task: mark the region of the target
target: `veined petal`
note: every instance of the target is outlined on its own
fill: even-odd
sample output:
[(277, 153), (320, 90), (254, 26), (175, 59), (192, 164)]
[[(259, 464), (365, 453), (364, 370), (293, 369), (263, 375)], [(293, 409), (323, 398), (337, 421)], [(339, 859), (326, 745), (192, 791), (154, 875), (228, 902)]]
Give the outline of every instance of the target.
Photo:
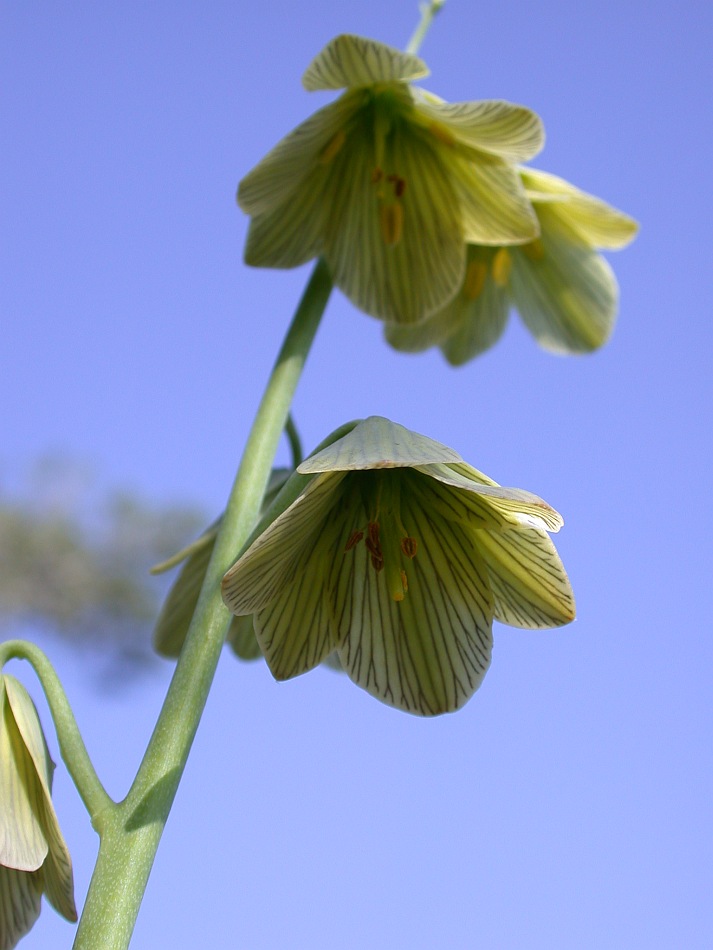
[(262, 652), (256, 638), (252, 616), (234, 616), (228, 630), (226, 641), (238, 657), (243, 660), (252, 660), (262, 658)]
[(567, 222), (559, 207), (554, 205), (538, 205), (542, 230), (537, 254), (528, 253), (528, 249), (512, 248), (512, 271), (510, 277), (510, 287), (517, 310), (540, 345), (556, 353), (580, 353), (592, 351), (606, 342), (612, 331), (617, 313), (618, 289), (616, 279), (607, 262), (578, 236), (578, 231)]
[(491, 100), (451, 103), (435, 101), (433, 96), (421, 96), (415, 91), (418, 111), (438, 127), (444, 128), (459, 142), (477, 150), (510, 162), (526, 161), (534, 157), (544, 146), (544, 129), (540, 117), (528, 108), (500, 100)]
[(419, 541), (418, 553), (408, 564), (408, 592), (400, 603), (390, 598), (383, 575), (373, 570), (363, 545), (353, 550), (335, 567), (336, 615), (340, 660), (351, 679), (382, 701), (403, 710), (426, 716), (452, 711), (460, 708), (480, 685), (490, 662), (492, 646), (492, 595), (488, 585), (486, 568), (472, 539), (460, 526), (449, 524), (411, 501), (410, 495), (404, 493), (402, 513)]
[(638, 224), (634, 219), (600, 199), (577, 188), (563, 179), (551, 174), (532, 169), (521, 169), (521, 176), (529, 198), (535, 204), (538, 214), (542, 205), (547, 205), (577, 232), (582, 240), (594, 247), (605, 249), (619, 249), (627, 245), (635, 236), (638, 230)]
[(42, 889), (42, 871), (30, 872), (20, 871), (0, 865), (0, 949), (11, 950), (32, 927), (40, 914)]
[(329, 574), (335, 559), (341, 556), (344, 543), (352, 523), (351, 510), (342, 508), (334, 511), (333, 516), (323, 521), (321, 528), (303, 562), (265, 607), (254, 616), (256, 637), (272, 673), (276, 679), (284, 680), (304, 673), (321, 663), (335, 648), (328, 583)]
[(313, 473), (406, 467), (442, 462), (463, 462), (461, 456), (447, 446), (414, 432), (383, 417), (371, 416), (359, 423), (345, 436), (303, 461), (298, 468), (298, 472), (304, 474)]
[(255, 614), (277, 597), (284, 585), (289, 585), (301, 572), (319, 538), (346, 473), (330, 472), (314, 478), (299, 497), (267, 528), (241, 556), (225, 575), (222, 584), (223, 600), (230, 610), (237, 615)]
[(496, 158), (484, 155), (476, 161), (467, 161), (454, 153), (448, 162), (461, 210), (465, 240), (471, 244), (492, 245), (506, 245), (524, 243), (532, 240), (539, 235), (539, 225), (537, 217), (527, 196), (518, 173), (512, 166)]
[(429, 476), (437, 483), (462, 490), (458, 492), (437, 491), (434, 485), (428, 485), (427, 491), (433, 490), (446, 501), (452, 510), (452, 515), (444, 510), (444, 516), (450, 519), (501, 529), (522, 526), (557, 532), (563, 523), (562, 516), (538, 496), (525, 490), (500, 486), (495, 483), (489, 484), (477, 480), (471, 475), (471, 471), (482, 478), (482, 474), (463, 463), (458, 465), (440, 465), (417, 466), (417, 471)]
[(553, 543), (545, 532), (533, 529), (496, 532), (482, 530), (476, 531), (478, 547), (484, 558), (494, 596), (494, 616), (499, 621), (513, 626), (532, 629), (562, 625), (572, 621), (575, 616), (574, 595), (567, 575)]
[[(334, 190), (333, 203), (325, 235), (324, 254), (336, 285), (362, 310), (381, 319), (397, 323), (418, 323), (446, 303), (456, 292), (464, 277), (465, 251), (460, 210), (449, 172), (434, 145), (412, 130), (404, 119), (396, 119), (396, 126), (385, 140), (383, 156), (377, 157), (372, 126), (367, 124), (350, 138), (350, 143), (333, 159), (333, 172), (342, 185)], [(396, 176), (403, 185), (398, 198), (388, 177)], [(389, 220), (398, 221), (398, 227), (384, 227)], [(384, 181), (374, 181), (379, 172), (383, 172)]]
[(505, 285), (494, 278), (493, 262), (497, 253), (493, 248), (469, 245), (464, 286), (445, 310), (450, 313), (451, 332), (440, 342), (441, 349), (449, 363), (456, 366), (461, 365), (490, 348), (501, 336), (508, 320), (509, 300)]
[[(0, 865), (24, 872), (39, 870), (47, 855), (49, 846), (42, 823), (42, 805), (46, 792), (31, 751), (17, 722), (10, 694), (15, 693), (15, 704), (23, 720), (22, 703), (31, 701), (21, 685), (11, 675), (0, 675), (0, 760), (3, 764), (0, 782)], [(44, 741), (33, 704), (35, 725), (22, 721), (32, 746), (45, 752)], [(47, 767), (41, 762), (42, 774)]]
[(349, 119), (361, 103), (361, 97), (345, 94), (335, 101), (317, 111), (281, 140), (240, 182), (236, 200), (243, 211), (253, 216), (273, 210), (288, 201), (314, 168), (321, 167), (326, 176), (329, 170), (329, 162), (324, 162), (320, 167), (320, 158), (337, 136), (345, 132)]
[(406, 53), (382, 43), (355, 35), (343, 34), (331, 40), (309, 65), (302, 79), (303, 87), (309, 91), (328, 90), (390, 82), (408, 82), (428, 75), (429, 69), (422, 60), (413, 54)]
[(205, 542), (196, 546), (191, 552), (183, 565), (162, 606), (153, 634), (153, 645), (158, 654), (165, 657), (176, 658), (180, 653), (195, 610), (208, 565), (213, 552), (217, 531), (217, 527), (204, 534)]

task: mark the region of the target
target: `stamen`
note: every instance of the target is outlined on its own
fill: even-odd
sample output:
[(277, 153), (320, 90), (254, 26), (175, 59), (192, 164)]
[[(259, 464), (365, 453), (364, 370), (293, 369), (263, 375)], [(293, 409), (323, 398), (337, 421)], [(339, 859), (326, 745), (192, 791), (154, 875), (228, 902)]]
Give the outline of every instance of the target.
[(402, 569), (400, 573), (401, 575), (401, 580), (404, 594), (408, 592), (408, 582), (406, 573)]
[(403, 227), (403, 206), (399, 203), (394, 203), (390, 204), (380, 204), (379, 209), (379, 217), (382, 239), (387, 246), (393, 246), (397, 244), (401, 238)]
[(483, 291), (487, 275), (487, 266), (483, 261), (477, 260), (472, 260), (467, 266), (463, 292), (466, 298), (472, 301), (477, 299)]
[(319, 163), (325, 165), (330, 163), (344, 146), (346, 139), (346, 133), (344, 129), (340, 129), (322, 151), (319, 157)]
[(371, 177), (371, 184), (377, 184), (384, 178), (382, 168), (376, 167), (372, 170)]
[(492, 265), (492, 273), (494, 281), (499, 287), (503, 288), (507, 285), (512, 267), (512, 259), (506, 248), (503, 247), (498, 249), (493, 258)]
[(362, 539), (364, 535), (362, 531), (356, 530), (350, 536), (346, 543), (344, 551), (347, 552), (353, 549)]
[(401, 551), (407, 558), (412, 559), (417, 555), (418, 544), (415, 538), (411, 537), (404, 537), (401, 541)]

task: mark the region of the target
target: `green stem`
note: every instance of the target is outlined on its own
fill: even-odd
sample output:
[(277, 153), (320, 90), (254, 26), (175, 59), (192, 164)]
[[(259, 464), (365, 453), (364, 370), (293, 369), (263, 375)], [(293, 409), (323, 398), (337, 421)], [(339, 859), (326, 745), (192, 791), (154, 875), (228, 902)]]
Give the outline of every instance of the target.
[(100, 816), (115, 806), (103, 787), (95, 771), (83, 741), (75, 718), (61, 683), (54, 669), (43, 652), (34, 644), (24, 641), (14, 640), (0, 644), (0, 670), (10, 658), (23, 659), (31, 664), (43, 688), (54, 724), (62, 758), (94, 823), (100, 824)]
[(445, 4), (445, 0), (430, 0), (420, 4), (421, 19), (406, 48), (406, 52), (412, 54), (417, 54), (434, 18), (440, 11)]
[(131, 790), (102, 828), (99, 854), (74, 945), (75, 950), (125, 950), (128, 946), (160, 838), (177, 790), (214, 675), (230, 619), (220, 595), (220, 580), (255, 525), (280, 437), (285, 426), (294, 392), (333, 284), (326, 265), (320, 260), (316, 265), (279, 354), (249, 436), (216, 542), (196, 611), (153, 734)]

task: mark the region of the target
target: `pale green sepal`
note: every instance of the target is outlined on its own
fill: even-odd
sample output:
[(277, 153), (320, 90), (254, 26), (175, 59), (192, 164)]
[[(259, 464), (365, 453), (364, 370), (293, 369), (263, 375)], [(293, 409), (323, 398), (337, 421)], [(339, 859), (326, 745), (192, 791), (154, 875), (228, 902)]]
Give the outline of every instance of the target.
[(527, 161), (539, 153), (544, 144), (544, 130), (540, 117), (528, 108), (500, 100), (491, 100), (451, 103), (434, 101), (434, 97), (421, 95), (415, 89), (414, 94), (420, 113), (426, 115), (449, 132), (456, 141), (480, 152), (489, 154), (509, 162)]
[(513, 626), (530, 629), (558, 626), (571, 622), (576, 617), (574, 595), (567, 575), (553, 543), (544, 531), (513, 531), (499, 532), (477, 531), (477, 545), (485, 560), (494, 597), (494, 617), (499, 621)]
[(605, 344), (613, 329), (618, 308), (618, 286), (613, 271), (601, 255), (580, 240), (576, 232), (567, 222), (559, 207), (552, 205), (539, 205), (538, 212), (542, 227), (540, 242), (541, 253), (534, 257), (517, 248), (512, 249), (512, 271), (510, 277), (510, 289), (515, 305), (523, 320), (540, 345), (553, 352), (565, 354), (590, 352)]
[(17, 944), (30, 930), (39, 916), (41, 908), (42, 882), (42, 871), (30, 872), (20, 871), (0, 865), (0, 950), (12, 950)]
[[(333, 174), (339, 185), (334, 191), (324, 238), (324, 254), (336, 285), (364, 312), (387, 321), (410, 324), (419, 322), (445, 304), (457, 291), (463, 279), (466, 252), (459, 204), (449, 163), (445, 163), (432, 144), (403, 122), (384, 141), (383, 155), (377, 156), (372, 129), (368, 128), (356, 133), (333, 160)], [(406, 184), (402, 197), (395, 198), (388, 183), (383, 187), (373, 181), (374, 170), (382, 165), (386, 169), (396, 169)], [(401, 221), (390, 244), (384, 233), (384, 218), (393, 212)], [(516, 187), (520, 189), (519, 179), (515, 175)]]
[(359, 423), (350, 433), (321, 451), (314, 454), (303, 461), (297, 471), (304, 474), (313, 473), (408, 467), (437, 463), (462, 462), (461, 456), (449, 447), (410, 430), (383, 417), (371, 416)]
[(360, 98), (347, 94), (317, 111), (281, 140), (239, 183), (237, 201), (243, 211), (253, 216), (271, 211), (290, 200), (316, 165), (325, 177), (331, 173), (330, 163), (319, 164), (320, 155), (330, 144), (336, 135), (344, 131), (349, 118), (360, 105)]
[(250, 661), (262, 658), (262, 652), (255, 636), (253, 620), (251, 616), (234, 617), (234, 615), (228, 630), (226, 641), (236, 655), (242, 660)]
[(332, 90), (348, 87), (368, 86), (375, 83), (406, 82), (421, 78), (429, 74), (427, 65), (418, 57), (373, 40), (350, 34), (342, 34), (331, 40), (309, 65), (302, 79), (303, 86), (307, 91)]
[[(8, 675), (0, 675), (0, 682), (0, 820), (0, 865), (25, 872), (39, 870), (47, 855), (48, 843), (42, 824), (42, 802), (46, 793), (43, 782), (50, 767), (42, 733), (34, 706), (24, 690), (14, 678)], [(19, 709), (29, 741), (29, 747), (18, 725), (10, 698), (11, 691), (15, 693), (15, 705)], [(28, 702), (32, 709), (23, 714), (22, 708)], [(38, 772), (35, 756), (41, 766)]]
[(489, 665), (492, 646), (492, 598), (483, 561), (472, 540), (460, 526), (444, 522), (437, 513), (412, 502), (410, 493), (402, 493), (402, 516), (419, 540), (419, 552), (408, 565), (408, 593), (400, 603), (391, 598), (383, 574), (373, 571), (363, 544), (334, 562), (334, 584), (336, 591), (339, 657), (350, 678), (381, 701), (405, 711), (427, 717), (459, 709), (480, 685)]
[(593, 247), (610, 250), (624, 248), (636, 235), (639, 226), (634, 219), (602, 200), (577, 188), (558, 176), (532, 169), (521, 169), (521, 176), (530, 200), (538, 206), (545, 205), (558, 206), (558, 212), (577, 232), (581, 238)]
[(457, 189), (458, 203), (461, 211), (464, 237), (468, 243), (486, 245), (509, 245), (529, 242), (539, 235), (540, 227), (536, 214), (525, 192), (520, 176), (514, 167), (496, 158), (484, 155), (475, 163), (454, 155), (450, 164), (453, 172), (453, 182)]
[(277, 596), (285, 582), (296, 575), (304, 566), (322, 531), (325, 514), (346, 473), (330, 472), (311, 479), (296, 500), (271, 522), (268, 530), (264, 530), (224, 575), (222, 589), (224, 603), (236, 615), (255, 614)]
[[(471, 477), (467, 464), (458, 465), (432, 465), (416, 466), (416, 470), (427, 475), (433, 480), (452, 489), (459, 489), (458, 494), (451, 492), (438, 492), (449, 508), (440, 508), (445, 519), (500, 529), (522, 526), (557, 532), (564, 522), (561, 515), (553, 509), (540, 497), (522, 489), (503, 487), (496, 484), (486, 484)], [(432, 481), (429, 486), (430, 492), (436, 492)], [(428, 501), (424, 494), (424, 505)]]

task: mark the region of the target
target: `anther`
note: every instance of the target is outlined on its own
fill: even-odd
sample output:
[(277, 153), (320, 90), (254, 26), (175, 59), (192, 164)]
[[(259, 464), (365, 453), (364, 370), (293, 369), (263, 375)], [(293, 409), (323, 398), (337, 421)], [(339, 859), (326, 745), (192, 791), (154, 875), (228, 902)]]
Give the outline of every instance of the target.
[(492, 265), (492, 273), (494, 281), (499, 287), (504, 288), (508, 282), (512, 265), (512, 259), (506, 248), (503, 247), (498, 249), (493, 258)]
[(401, 541), (401, 551), (407, 558), (412, 559), (416, 556), (418, 545), (416, 539), (411, 537), (404, 537)]
[(379, 205), (379, 217), (382, 239), (387, 246), (392, 246), (397, 244), (401, 238), (403, 227), (403, 206), (399, 203)]
[(466, 298), (472, 301), (478, 298), (482, 292), (484, 287), (487, 275), (487, 268), (484, 262), (479, 260), (472, 260), (467, 266), (463, 291)]
[(341, 128), (322, 151), (319, 158), (320, 164), (329, 164), (339, 152), (343, 146), (346, 140), (346, 132)]

